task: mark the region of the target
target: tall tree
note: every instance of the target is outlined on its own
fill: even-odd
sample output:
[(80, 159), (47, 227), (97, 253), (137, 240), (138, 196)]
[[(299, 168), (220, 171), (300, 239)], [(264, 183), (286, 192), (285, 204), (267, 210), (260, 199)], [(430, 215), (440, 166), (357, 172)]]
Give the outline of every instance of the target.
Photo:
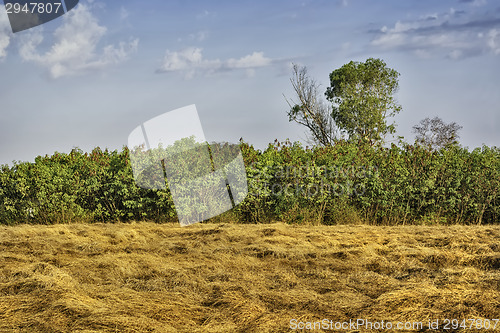
[(290, 121), (294, 121), (306, 127), (309, 131), (308, 139), (313, 143), (326, 146), (331, 145), (335, 139), (337, 134), (337, 130), (331, 116), (331, 110), (329, 106), (325, 104), (318, 90), (320, 86), (317, 82), (308, 75), (306, 66), (300, 67), (294, 63), (292, 76), (290, 80), (296, 95), (297, 101), (289, 100), (285, 98), (290, 108), (287, 114)]
[(463, 128), (463, 127), (454, 122), (447, 124), (439, 117), (435, 117), (431, 119), (427, 117), (419, 122), (419, 124), (413, 126), (413, 131), (416, 135), (416, 143), (429, 147), (429, 149), (436, 150), (443, 148), (451, 144), (457, 144), (459, 136), (458, 131)]
[(331, 116), (339, 129), (347, 134), (350, 139), (361, 140), (371, 144), (382, 143), (386, 135), (395, 133), (395, 123), (387, 124), (387, 118), (395, 115), (401, 111), (401, 107), (393, 96), (399, 87), (398, 78), (400, 74), (395, 70), (387, 67), (385, 62), (380, 59), (368, 58), (365, 63), (352, 61), (338, 69), (334, 70), (330, 75), (330, 85), (325, 93), (329, 101), (333, 103)]

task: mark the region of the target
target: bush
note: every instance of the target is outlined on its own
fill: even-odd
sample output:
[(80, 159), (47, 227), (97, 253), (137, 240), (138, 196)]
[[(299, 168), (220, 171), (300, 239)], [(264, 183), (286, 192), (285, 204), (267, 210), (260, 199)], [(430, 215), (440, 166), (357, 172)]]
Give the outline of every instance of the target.
[[(327, 224), (348, 223), (393, 224), (418, 223), (500, 223), (500, 150), (495, 147), (482, 147), (471, 151), (455, 145), (434, 152), (421, 146), (406, 145), (383, 148), (341, 141), (330, 147), (303, 147), (298, 143), (276, 141), (261, 152), (243, 141), (240, 146), (245, 161), (249, 192), (244, 201), (230, 212), (231, 218), (241, 223), (250, 223), (280, 220), (292, 223), (320, 223)], [(78, 221), (97, 222), (110, 222), (134, 220), (151, 220), (162, 222), (177, 220), (175, 207), (168, 188), (159, 190), (138, 188), (133, 176), (129, 150), (125, 147), (121, 152), (96, 149), (87, 154), (75, 148), (69, 154), (57, 153), (51, 156), (37, 157), (34, 163), (17, 162), (11, 167), (4, 165), (0, 167), (0, 224), (35, 223), (45, 224)], [(212, 145), (211, 150), (215, 157), (222, 146)]]

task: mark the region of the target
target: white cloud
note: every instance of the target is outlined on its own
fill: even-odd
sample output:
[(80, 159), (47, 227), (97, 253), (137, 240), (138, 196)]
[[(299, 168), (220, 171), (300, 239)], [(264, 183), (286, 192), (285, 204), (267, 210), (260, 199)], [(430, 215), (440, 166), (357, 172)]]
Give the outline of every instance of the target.
[(380, 31), (384, 33), (378, 37), (371, 42), (371, 45), (382, 48), (387, 49), (394, 48), (405, 44), (406, 43), (406, 39), (404, 34), (398, 33), (394, 31), (391, 31), (387, 32), (387, 28), (383, 27)]
[(203, 58), (202, 52), (201, 48), (190, 47), (179, 51), (173, 51), (167, 50), (161, 67), (156, 71), (160, 73), (169, 72), (184, 72), (185, 78), (190, 79), (198, 72), (209, 74), (217, 72), (245, 69), (248, 76), (254, 76), (256, 68), (268, 66), (272, 63), (272, 59), (265, 57), (263, 52), (253, 52), (252, 54), (244, 56), (238, 59), (233, 58), (223, 61), (219, 59), (209, 60)]
[(215, 12), (211, 12), (207, 10), (205, 10), (202, 12), (197, 14), (196, 17), (198, 19), (202, 19), (211, 17), (215, 17), (216, 13)]
[[(202, 41), (206, 40), (209, 34), (208, 31), (199, 31), (196, 33), (189, 34), (189, 40), (196, 40), (201, 42)], [(179, 41), (182, 41), (182, 38), (179, 38)]]
[(499, 55), (500, 53), (500, 29), (491, 29), (488, 34), (488, 45), (495, 55)]
[(487, 4), (486, 0), (475, 0), (473, 1), (467, 1), (465, 2), (470, 2), (472, 6), (478, 7), (483, 6)]
[(44, 53), (37, 51), (44, 38), (38, 29), (21, 39), (20, 54), (24, 60), (34, 62), (48, 69), (52, 78), (82, 74), (94, 70), (101, 70), (110, 65), (116, 64), (126, 60), (131, 53), (136, 51), (138, 46), (138, 39), (132, 40), (126, 43), (121, 41), (118, 46), (112, 45), (107, 45), (99, 52), (97, 46), (106, 33), (106, 28), (98, 24), (97, 20), (86, 5), (81, 4), (64, 16), (64, 23), (53, 33), (54, 43), (48, 51)]
[(129, 11), (128, 11), (122, 6), (120, 9), (120, 19), (122, 20), (126, 20), (130, 15)]
[(459, 59), (463, 57), (463, 52), (461, 50), (455, 49), (456, 50), (452, 50), (448, 55), (451, 59), (455, 60)]
[(4, 8), (0, 4), (0, 61), (6, 58), (7, 54), (7, 49), (10, 43), (13, 34), (10, 25), (7, 14)]
[[(438, 14), (436, 13), (431, 13), (433, 14), (429, 14), (422, 16), (421, 15), (421, 19), (426, 20), (437, 20), (438, 18)], [(452, 8), (451, 7), (450, 12), (452, 12), (455, 10)]]
[(239, 59), (229, 59), (227, 62), (227, 67), (233, 69), (244, 68), (246, 69), (251, 68), (264, 67), (270, 65), (272, 59), (264, 57), (263, 52), (255, 52), (250, 55), (245, 56)]
[[(403, 22), (398, 20), (391, 29), (385, 25), (377, 31), (370, 45), (381, 50), (396, 50), (412, 52), (419, 57), (428, 58), (434, 56), (442, 56), (456, 60), (481, 54), (490, 50), (499, 55), (496, 29), (491, 29), (491, 27), (499, 24), (500, 20), (481, 17), (471, 18), (464, 17), (464, 11), (449, 10), (451, 11), (440, 14), (435, 13), (423, 16), (418, 19)], [(490, 38), (483, 38), (486, 34)]]
[(197, 70), (214, 71), (221, 68), (221, 62), (218, 60), (204, 60), (202, 54), (202, 49), (198, 48), (190, 47), (177, 52), (174, 52), (167, 50), (161, 67), (156, 72), (172, 72), (181, 71), (185, 72), (185, 77), (188, 79), (192, 78)]

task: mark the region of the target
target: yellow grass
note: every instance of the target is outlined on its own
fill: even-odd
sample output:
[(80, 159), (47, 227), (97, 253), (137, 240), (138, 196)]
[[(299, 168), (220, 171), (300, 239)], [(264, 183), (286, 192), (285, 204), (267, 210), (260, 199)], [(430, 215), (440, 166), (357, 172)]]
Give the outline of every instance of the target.
[[(400, 322), (420, 321), (427, 325), (429, 320), (483, 318), (500, 319), (500, 226), (494, 226), (409, 226), (393, 227), (371, 226), (292, 226), (284, 224), (247, 225), (229, 224), (198, 224), (183, 228), (175, 224), (134, 223), (130, 224), (109, 224), (0, 227), (0, 332), (289, 332), (292, 318), (305, 323), (327, 319), (337, 322), (359, 319)], [(362, 329), (341, 332), (366, 332)]]

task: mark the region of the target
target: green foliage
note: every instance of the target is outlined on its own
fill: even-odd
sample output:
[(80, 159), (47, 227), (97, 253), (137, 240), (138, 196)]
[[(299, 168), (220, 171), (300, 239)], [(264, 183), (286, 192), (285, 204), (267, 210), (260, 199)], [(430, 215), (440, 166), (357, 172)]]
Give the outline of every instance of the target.
[(438, 223), (500, 223), (500, 149), (484, 147), (470, 152), (464, 148), (452, 146), (436, 151), (420, 146), (406, 145), (402, 147), (393, 145), (389, 148), (371, 146), (365, 143), (341, 141), (330, 147), (303, 148), (298, 144), (276, 142), (261, 153), (247, 169), (249, 180), (249, 196), (237, 209), (253, 221), (283, 220), (295, 223), (305, 222), (312, 223), (318, 222), (326, 224), (351, 223), (400, 224), (432, 221)]
[(333, 103), (332, 117), (337, 127), (347, 133), (351, 139), (360, 140), (371, 143), (379, 142), (387, 134), (395, 133), (395, 124), (387, 124), (386, 119), (400, 112), (401, 106), (397, 104), (393, 96), (397, 90), (399, 73), (393, 69), (388, 68), (383, 60), (370, 58), (365, 63), (352, 61), (338, 69), (334, 70), (330, 75), (330, 87), (327, 88), (326, 95), (329, 101)]
[[(374, 146), (361, 142), (340, 141), (332, 146), (303, 147), (297, 143), (277, 141), (261, 152), (243, 141), (240, 146), (245, 164), (249, 193), (242, 203), (227, 213), (235, 222), (250, 223), (278, 220), (294, 223), (318, 223), (329, 224), (352, 223), (389, 224), (421, 223), (425, 224), (480, 223), (500, 223), (500, 149), (496, 147), (482, 147), (471, 151), (455, 145), (434, 151), (420, 145), (393, 145), (389, 148)], [(55, 153), (51, 156), (37, 157), (34, 163), (15, 163), (12, 167), (0, 166), (0, 224), (30, 223), (109, 222), (134, 220), (177, 221), (176, 210), (169, 189), (144, 189), (137, 186), (133, 176), (129, 150), (125, 147), (121, 152), (95, 149), (88, 154), (76, 149), (68, 154)], [(235, 156), (220, 155), (224, 145), (210, 145), (210, 151), (218, 167), (227, 163)]]
[(96, 148), (90, 154), (75, 149), (69, 154), (56, 153), (51, 156), (37, 157), (34, 163), (15, 163), (13, 167), (3, 166), (0, 175), (0, 223), (9, 224), (26, 222), (33, 223), (52, 223), (78, 221), (100, 221), (104, 222), (146, 219), (161, 221), (172, 220), (176, 215), (168, 190), (156, 191), (142, 189), (136, 186), (131, 169), (128, 149), (124, 148), (121, 153)]

